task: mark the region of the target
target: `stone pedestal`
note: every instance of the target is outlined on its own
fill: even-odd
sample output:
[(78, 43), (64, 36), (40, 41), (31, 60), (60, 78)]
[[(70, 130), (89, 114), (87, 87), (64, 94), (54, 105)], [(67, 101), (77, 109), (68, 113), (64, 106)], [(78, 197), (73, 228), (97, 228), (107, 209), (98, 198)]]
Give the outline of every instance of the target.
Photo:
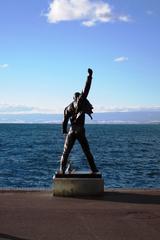
[(101, 173), (91, 174), (93, 173), (83, 172), (73, 172), (75, 173), (70, 173), (64, 174), (56, 173), (54, 177), (53, 178), (53, 185), (54, 183), (53, 194), (55, 196), (87, 196), (98, 195), (102, 195), (104, 191), (104, 181), (102, 177)]

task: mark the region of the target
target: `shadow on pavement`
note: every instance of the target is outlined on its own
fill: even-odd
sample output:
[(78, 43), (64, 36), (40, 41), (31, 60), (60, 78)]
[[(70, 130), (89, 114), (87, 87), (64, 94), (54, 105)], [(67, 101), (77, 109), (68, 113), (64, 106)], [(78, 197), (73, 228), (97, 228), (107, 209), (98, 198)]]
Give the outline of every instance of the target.
[(0, 233), (0, 240), (4, 240), (8, 239), (9, 240), (30, 240), (28, 239), (21, 238), (14, 236), (13, 236), (6, 234)]
[(106, 191), (103, 195), (99, 196), (91, 196), (87, 197), (83, 196), (78, 197), (78, 198), (83, 199), (97, 200), (101, 201), (112, 202), (131, 203), (136, 204), (160, 204), (160, 194), (135, 193), (127, 192), (119, 192), (113, 191), (115, 192), (110, 191)]

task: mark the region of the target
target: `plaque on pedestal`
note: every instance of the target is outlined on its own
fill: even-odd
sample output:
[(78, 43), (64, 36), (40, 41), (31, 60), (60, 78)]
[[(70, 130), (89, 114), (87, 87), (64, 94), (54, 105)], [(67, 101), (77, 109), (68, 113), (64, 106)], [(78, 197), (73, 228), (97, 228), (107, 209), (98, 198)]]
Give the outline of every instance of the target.
[(53, 185), (54, 183), (53, 194), (55, 196), (85, 196), (102, 195), (104, 191), (104, 181), (102, 177), (101, 173), (77, 172), (72, 173), (64, 174), (60, 173), (56, 173), (53, 178)]

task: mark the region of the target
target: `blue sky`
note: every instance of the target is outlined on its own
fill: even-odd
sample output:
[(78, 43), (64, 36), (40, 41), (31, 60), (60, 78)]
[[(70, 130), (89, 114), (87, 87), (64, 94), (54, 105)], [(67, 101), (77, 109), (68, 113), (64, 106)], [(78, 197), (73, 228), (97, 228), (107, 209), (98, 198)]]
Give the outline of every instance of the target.
[(81, 91), (85, 83), (88, 66), (94, 69), (94, 73), (93, 84), (88, 98), (93, 104), (96, 111), (107, 111), (111, 109), (144, 108), (160, 107), (160, 96), (159, 92), (160, 86), (160, 30), (160, 0), (106, 0), (99, 1), (87, 0), (43, 0), (33, 1), (29, 0), (25, 1), (19, 0), (0, 0), (0, 87), (0, 109), (2, 112), (15, 110), (19, 108), (25, 111), (41, 111), (62, 112), (65, 106), (69, 104), (75, 91)]

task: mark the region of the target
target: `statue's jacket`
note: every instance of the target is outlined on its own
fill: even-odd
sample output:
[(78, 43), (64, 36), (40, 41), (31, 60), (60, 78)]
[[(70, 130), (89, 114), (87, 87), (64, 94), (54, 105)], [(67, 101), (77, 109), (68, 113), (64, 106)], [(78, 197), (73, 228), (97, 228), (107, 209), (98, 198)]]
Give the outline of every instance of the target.
[(67, 133), (67, 128), (69, 118), (70, 120), (72, 129), (73, 128), (84, 128), (85, 118), (85, 114), (88, 114), (92, 119), (91, 115), (93, 112), (93, 108), (92, 104), (88, 101), (87, 97), (90, 89), (92, 80), (92, 76), (88, 75), (84, 90), (81, 93), (77, 100), (75, 100), (66, 107), (64, 111), (63, 131), (63, 133)]

